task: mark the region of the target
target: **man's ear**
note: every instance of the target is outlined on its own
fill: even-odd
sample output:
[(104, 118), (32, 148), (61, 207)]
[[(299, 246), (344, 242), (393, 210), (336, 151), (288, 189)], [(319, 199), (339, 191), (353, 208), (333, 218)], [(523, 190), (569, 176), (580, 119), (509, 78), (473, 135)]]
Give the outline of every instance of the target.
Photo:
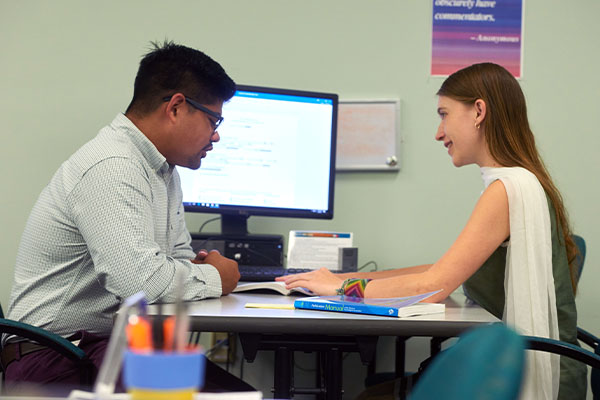
[(173, 121), (177, 116), (179, 109), (185, 102), (185, 96), (180, 93), (175, 93), (170, 99), (165, 107), (164, 111), (168, 118)]
[(475, 110), (476, 112), (475, 125), (478, 126), (484, 121), (486, 115), (487, 109), (486, 102), (482, 99), (477, 99), (474, 104)]

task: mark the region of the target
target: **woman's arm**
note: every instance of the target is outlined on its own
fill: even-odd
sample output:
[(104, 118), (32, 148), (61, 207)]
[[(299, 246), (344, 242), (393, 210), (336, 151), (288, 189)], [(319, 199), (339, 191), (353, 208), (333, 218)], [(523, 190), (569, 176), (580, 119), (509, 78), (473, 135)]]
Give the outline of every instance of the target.
[[(435, 303), (444, 299), (473, 274), (508, 237), (510, 231), (508, 201), (505, 188), (501, 181), (496, 181), (489, 186), (480, 197), (465, 227), (448, 251), (435, 264), (389, 271), (379, 271), (379, 273), (363, 273), (349, 274), (353, 277), (375, 279), (366, 286), (365, 297), (402, 297), (442, 289), (444, 290), (427, 300)], [(288, 276), (277, 279), (286, 282), (288, 287), (305, 287), (320, 295), (333, 295), (346, 277), (335, 275), (323, 269), (308, 273)]]
[(344, 280), (349, 278), (372, 279), (378, 279), (387, 278), (395, 276), (404, 275), (411, 273), (417, 273), (424, 272), (430, 268), (433, 264), (426, 264), (417, 266), (401, 268), (385, 270), (368, 272), (352, 272), (340, 274), (335, 274)]

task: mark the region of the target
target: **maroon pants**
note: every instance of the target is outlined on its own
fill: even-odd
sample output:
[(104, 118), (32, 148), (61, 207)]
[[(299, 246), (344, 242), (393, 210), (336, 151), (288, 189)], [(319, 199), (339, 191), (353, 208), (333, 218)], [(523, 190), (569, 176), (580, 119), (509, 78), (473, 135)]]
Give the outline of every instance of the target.
[[(81, 370), (70, 360), (51, 349), (45, 349), (28, 354), (10, 363), (6, 369), (4, 386), (8, 393), (38, 392), (41, 388), (45, 393), (49, 387), (51, 394), (60, 395), (68, 392), (73, 389), (91, 390), (80, 385)], [(236, 391), (254, 391), (253, 387), (208, 360), (206, 364), (205, 384), (202, 391), (213, 392)], [(105, 354), (108, 343), (108, 337), (95, 335), (85, 331), (80, 331), (68, 340), (76, 340), (80, 338), (79, 347), (85, 352), (94, 366), (93, 377), (95, 379)], [(120, 375), (116, 384), (115, 391), (123, 393), (124, 389)]]

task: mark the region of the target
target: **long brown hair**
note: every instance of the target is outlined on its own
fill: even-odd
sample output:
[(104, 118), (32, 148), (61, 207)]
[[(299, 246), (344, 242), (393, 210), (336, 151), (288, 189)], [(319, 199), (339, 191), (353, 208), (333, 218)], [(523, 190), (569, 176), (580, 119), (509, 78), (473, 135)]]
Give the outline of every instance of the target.
[(437, 94), (471, 105), (478, 99), (482, 99), (487, 105), (485, 118), (481, 124), (490, 154), (500, 164), (509, 167), (518, 166), (526, 169), (535, 175), (549, 197), (554, 207), (558, 224), (561, 229), (566, 247), (572, 286), (575, 293), (577, 284), (575, 260), (578, 250), (571, 236), (571, 230), (561, 194), (554, 184), (536, 148), (534, 137), (529, 125), (525, 98), (518, 82), (504, 67), (491, 63), (482, 63), (469, 66), (450, 75), (443, 83)]

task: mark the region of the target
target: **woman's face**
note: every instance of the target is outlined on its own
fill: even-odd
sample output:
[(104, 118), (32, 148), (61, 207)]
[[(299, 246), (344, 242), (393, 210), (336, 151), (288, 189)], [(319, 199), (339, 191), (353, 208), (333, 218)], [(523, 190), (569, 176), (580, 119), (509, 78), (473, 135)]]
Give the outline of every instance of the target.
[(453, 164), (458, 167), (475, 163), (482, 167), (487, 153), (483, 131), (484, 130), (478, 127), (482, 119), (481, 108), (478, 108), (478, 103), (471, 105), (467, 105), (446, 96), (439, 96), (437, 111), (441, 119), (435, 138), (437, 141), (442, 141), (452, 159)]

